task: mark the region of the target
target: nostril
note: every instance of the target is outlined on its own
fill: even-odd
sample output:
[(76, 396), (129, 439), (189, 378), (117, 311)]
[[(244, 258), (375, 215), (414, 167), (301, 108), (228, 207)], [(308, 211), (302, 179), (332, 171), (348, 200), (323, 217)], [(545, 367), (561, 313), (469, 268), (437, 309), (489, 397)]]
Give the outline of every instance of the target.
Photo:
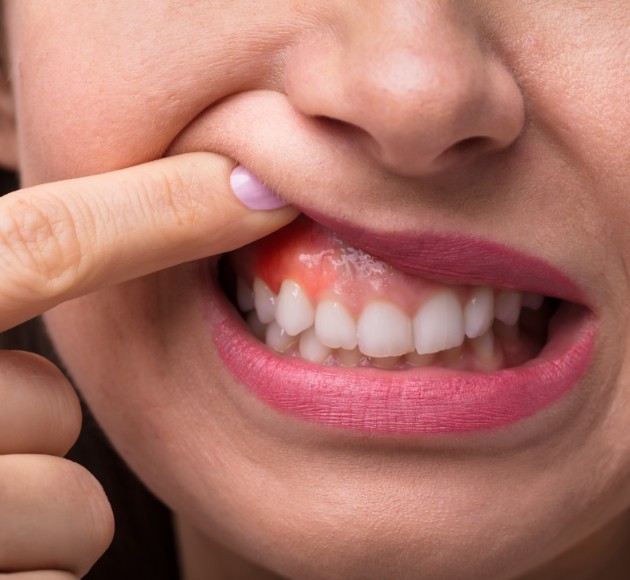
[(436, 158), (437, 165), (448, 165), (453, 162), (461, 162), (471, 158), (480, 156), (496, 147), (494, 140), (488, 137), (475, 136), (467, 138), (461, 140), (445, 150)]
[(312, 118), (321, 125), (326, 130), (338, 135), (347, 135), (359, 131), (363, 132), (363, 130), (349, 122), (326, 115), (316, 115)]
[(474, 149), (475, 151), (482, 150), (490, 146), (491, 146), (491, 140), (486, 137), (471, 137), (462, 140), (455, 144), (452, 148), (455, 152), (461, 153), (465, 153), (470, 151)]

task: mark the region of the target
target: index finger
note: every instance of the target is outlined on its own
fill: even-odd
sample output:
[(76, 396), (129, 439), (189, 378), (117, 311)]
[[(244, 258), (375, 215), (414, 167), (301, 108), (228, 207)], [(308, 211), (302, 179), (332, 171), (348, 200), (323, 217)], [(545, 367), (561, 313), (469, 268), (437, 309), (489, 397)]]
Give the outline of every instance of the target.
[(234, 164), (226, 158), (208, 153), (188, 153), (105, 174), (40, 185), (13, 192), (0, 199), (0, 331), (33, 317), (66, 300), (177, 264), (232, 250), (271, 232), (292, 220), (297, 212), (290, 208), (261, 212), (252, 211), (237, 200), (230, 188), (229, 177)]

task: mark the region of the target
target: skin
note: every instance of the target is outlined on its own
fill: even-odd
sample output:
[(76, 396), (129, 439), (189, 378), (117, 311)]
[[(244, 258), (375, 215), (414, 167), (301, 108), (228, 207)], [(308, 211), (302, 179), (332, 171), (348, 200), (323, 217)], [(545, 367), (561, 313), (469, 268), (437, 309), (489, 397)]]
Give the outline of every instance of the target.
[[(13, 106), (17, 120), (17, 157), (27, 199), (41, 200), (44, 217), (70, 207), (68, 219), (78, 224), (78, 246), (86, 260), (77, 268), (71, 251), (48, 255), (29, 270), (16, 259), (0, 307), (4, 328), (72, 297), (46, 315), (46, 322), (64, 362), (115, 446), (141, 478), (175, 512), (186, 580), (214, 577), (369, 578), (622, 578), (630, 501), (630, 442), (623, 435), (630, 418), (629, 277), (630, 246), (627, 157), (630, 20), (625, 2), (518, 1), (266, 2), (264, 10), (249, 0), (211, 4), (202, 0), (87, 3), (80, 0), (10, 0), (5, 4)], [(584, 288), (600, 325), (595, 357), (576, 394), (545, 415), (504, 433), (446, 443), (357, 437), (318, 429), (277, 414), (243, 392), (220, 361), (201, 311), (207, 298), (196, 259), (228, 250), (210, 232), (223, 222), (232, 248), (265, 234), (294, 217), (291, 210), (253, 214), (238, 205), (226, 187), (230, 162), (213, 156), (174, 158), (143, 166), (159, 157), (199, 151), (216, 153), (246, 165), (290, 203), (382, 231), (408, 229), (462, 232), (519, 248), (562, 269)], [(112, 526), (95, 482), (86, 491), (101, 511), (87, 557), (47, 565), (80, 575), (103, 549)], [(70, 434), (50, 450), (37, 446), (14, 453), (62, 455), (76, 431), (76, 419), (63, 418)], [(86, 224), (84, 206), (92, 216), (129, 216), (120, 229), (106, 219)], [(37, 469), (70, 469), (59, 459), (37, 459)], [(41, 569), (41, 561), (28, 553), (16, 566), (23, 570)], [(61, 284), (35, 291), (50, 272), (60, 273)], [(2, 215), (22, 216), (20, 202), (9, 201)], [(152, 213), (145, 212), (141, 192), (151, 192)], [(59, 386), (60, 398), (74, 409), (67, 386)], [(38, 504), (54, 526), (56, 511)], [(51, 383), (66, 385), (51, 369)], [(33, 481), (26, 466), (19, 481)], [(1, 480), (15, 468), (6, 462)], [(35, 436), (25, 427), (21, 439)]]

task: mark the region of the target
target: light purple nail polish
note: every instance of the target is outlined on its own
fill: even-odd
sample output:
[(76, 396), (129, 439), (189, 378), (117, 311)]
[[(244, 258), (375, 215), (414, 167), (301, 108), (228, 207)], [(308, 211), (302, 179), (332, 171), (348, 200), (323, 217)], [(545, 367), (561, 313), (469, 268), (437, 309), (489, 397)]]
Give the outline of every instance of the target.
[(257, 180), (253, 174), (243, 166), (239, 165), (232, 172), (230, 178), (230, 184), (235, 195), (246, 207), (256, 210), (269, 210), (279, 208), (288, 204), (281, 199), (270, 189)]

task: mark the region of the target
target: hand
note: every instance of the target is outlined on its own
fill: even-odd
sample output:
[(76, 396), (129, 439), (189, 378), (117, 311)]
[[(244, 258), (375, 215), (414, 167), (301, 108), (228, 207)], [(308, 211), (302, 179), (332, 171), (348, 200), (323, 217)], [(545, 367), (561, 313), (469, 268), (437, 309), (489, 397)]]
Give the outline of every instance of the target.
[[(0, 198), (0, 331), (5, 330), (71, 298), (177, 264), (231, 250), (267, 234), (292, 220), (297, 213), (290, 207), (267, 212), (251, 212), (235, 198), (229, 187), (230, 161), (208, 153), (191, 153), (105, 174), (27, 188)], [(62, 458), (79, 435), (81, 416), (77, 396), (61, 372), (51, 363), (31, 353), (0, 351), (0, 577), (16, 580), (69, 580), (83, 576), (111, 543), (114, 525), (110, 506), (99, 483), (83, 468)]]

